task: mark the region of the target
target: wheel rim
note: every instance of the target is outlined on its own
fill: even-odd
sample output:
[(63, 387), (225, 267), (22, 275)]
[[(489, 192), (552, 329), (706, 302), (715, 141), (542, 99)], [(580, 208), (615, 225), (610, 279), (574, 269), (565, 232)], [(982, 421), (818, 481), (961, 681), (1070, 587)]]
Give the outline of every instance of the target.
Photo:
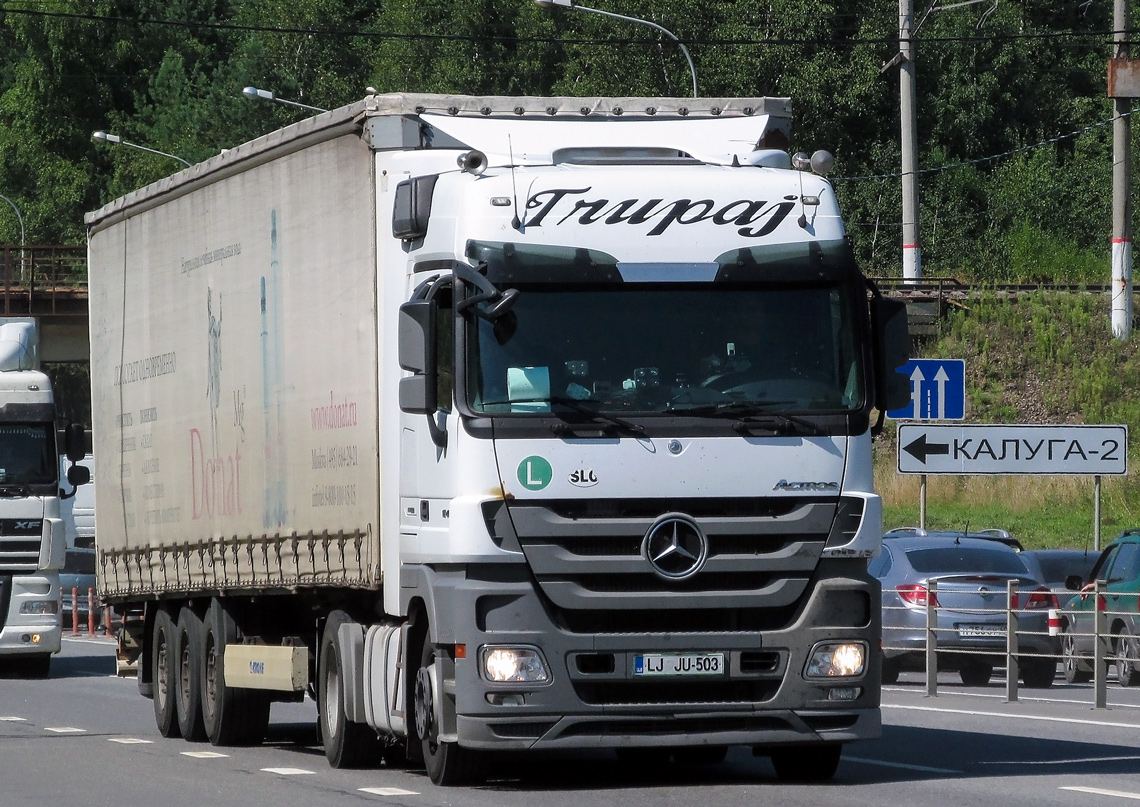
[(1118, 647), (1118, 677), (1123, 680), (1131, 679), (1133, 673), (1134, 667), (1133, 641), (1131, 636), (1126, 630), (1119, 636)]
[(203, 708), (206, 715), (212, 720), (216, 713), (218, 689), (217, 655), (214, 643), (208, 639), (204, 662), (204, 691)]
[(190, 709), (190, 686), (191, 682), (190, 667), (191, 650), (184, 637), (182, 643), (181, 660), (179, 682), (179, 699), (184, 713), (189, 713)]
[(330, 735), (335, 736), (340, 730), (340, 679), (335, 653), (330, 649), (327, 658), (324, 686), (325, 692), (324, 713), (325, 723)]
[(1071, 673), (1077, 671), (1075, 650), (1073, 637), (1066, 635), (1062, 639), (1063, 657), (1063, 663), (1066, 670)]
[(415, 717), (417, 734), (421, 739), (430, 743), (434, 743), (434, 702), (429, 671), (426, 666), (419, 668), (417, 673), (415, 687)]
[(165, 708), (169, 697), (168, 688), (168, 646), (165, 631), (159, 631), (156, 655), (156, 679), (155, 695), (161, 708)]

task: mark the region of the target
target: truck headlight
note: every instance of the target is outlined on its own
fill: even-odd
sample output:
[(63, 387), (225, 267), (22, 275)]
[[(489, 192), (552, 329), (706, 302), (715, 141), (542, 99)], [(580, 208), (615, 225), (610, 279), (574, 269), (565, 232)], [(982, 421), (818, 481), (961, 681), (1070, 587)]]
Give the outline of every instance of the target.
[(53, 615), (57, 613), (59, 605), (57, 600), (30, 600), (21, 604), (20, 610), (20, 614), (25, 615)]
[(550, 679), (545, 661), (537, 648), (522, 646), (485, 646), (480, 650), (481, 667), (482, 673), (486, 680), (497, 683), (547, 683)]
[(867, 644), (858, 640), (854, 642), (825, 642), (817, 644), (812, 650), (805, 671), (805, 677), (812, 678), (852, 677), (862, 675), (866, 670)]

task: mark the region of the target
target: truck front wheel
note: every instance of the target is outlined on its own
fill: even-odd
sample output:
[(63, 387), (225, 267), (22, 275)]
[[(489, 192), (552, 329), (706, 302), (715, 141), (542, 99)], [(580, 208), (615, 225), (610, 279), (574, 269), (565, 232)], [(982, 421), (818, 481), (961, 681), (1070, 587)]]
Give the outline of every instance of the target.
[[(414, 705), (415, 731), (421, 746), (426, 772), (433, 783), (440, 786), (453, 786), (475, 782), (480, 778), (482, 765), (477, 752), (460, 747), (456, 742), (441, 742), (438, 738), (440, 730), (437, 708), (439, 694), (433, 683), (434, 667), (438, 660), (437, 651), (425, 633), (420, 650), (420, 662), (414, 680)], [(438, 708), (443, 709), (446, 705), (440, 702)]]
[(334, 611), (328, 617), (324, 629), (319, 650), (318, 675), (318, 717), (320, 733), (327, 758), (331, 766), (338, 769), (362, 767), (381, 760), (382, 744), (376, 732), (367, 725), (351, 721), (347, 716), (344, 704), (344, 680), (353, 671), (346, 669), (337, 637), (341, 625), (352, 621), (344, 611)]
[(207, 613), (203, 633), (202, 706), (204, 729), (209, 741), (215, 746), (250, 745), (261, 743), (268, 729), (270, 710), (270, 701), (267, 693), (260, 690), (230, 687), (225, 684), (223, 670), (225, 648), (240, 641), (239, 629), (229, 607), (218, 599), (213, 599)]
[(176, 657), (178, 642), (177, 627), (170, 613), (166, 608), (160, 607), (154, 611), (154, 623), (151, 644), (151, 666), (153, 686), (153, 703), (156, 722), (160, 735), (166, 738), (176, 738), (180, 736), (175, 704), (176, 696)]

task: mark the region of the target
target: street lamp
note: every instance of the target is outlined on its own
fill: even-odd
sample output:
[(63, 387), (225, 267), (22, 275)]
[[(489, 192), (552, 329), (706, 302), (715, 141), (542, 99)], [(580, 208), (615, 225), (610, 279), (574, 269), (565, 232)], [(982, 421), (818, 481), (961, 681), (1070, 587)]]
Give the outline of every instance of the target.
[(328, 110), (298, 102), (285, 99), (279, 98), (271, 91), (256, 88), (256, 87), (249, 86), (244, 88), (242, 92), (243, 96), (252, 100), (264, 100), (276, 103), (292, 106), (319, 113), (327, 112)]
[(25, 249), (26, 239), (24, 221), (22, 216), (18, 208), (12, 200), (5, 196), (0, 195), (0, 199), (6, 202), (12, 209), (16, 215), (19, 224), (20, 232), (21, 258), (21, 281), (25, 280), (26, 270), (26, 264)]
[(165, 157), (178, 161), (188, 168), (191, 167), (191, 163), (180, 157), (128, 141), (118, 136), (102, 131), (95, 131), (92, 135), (92, 139), (96, 141), (101, 141), (116, 145), (121, 145)]
[(597, 14), (629, 22), (647, 25), (666, 35), (676, 43), (686, 58), (692, 77), (693, 98), (698, 97), (697, 80), (696, 71), (688, 49), (674, 34), (663, 27), (650, 21), (583, 6), (579, 4), (574, 0), (533, 0), (536, 4), (545, 7), (559, 6)]

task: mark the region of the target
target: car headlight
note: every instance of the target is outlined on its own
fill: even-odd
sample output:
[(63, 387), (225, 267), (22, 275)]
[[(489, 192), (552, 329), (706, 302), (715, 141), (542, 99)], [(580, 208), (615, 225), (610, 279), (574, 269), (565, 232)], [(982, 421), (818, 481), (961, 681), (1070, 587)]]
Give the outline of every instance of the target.
[(497, 683), (546, 683), (551, 679), (545, 662), (538, 648), (523, 646), (484, 646), (480, 652), (482, 674), (486, 680)]
[(805, 676), (809, 678), (821, 678), (850, 677), (862, 675), (866, 670), (867, 644), (858, 640), (853, 642), (825, 642), (817, 644), (812, 650), (805, 671)]
[(21, 604), (20, 610), (20, 614), (25, 615), (53, 615), (58, 612), (59, 604), (57, 600), (30, 600)]

